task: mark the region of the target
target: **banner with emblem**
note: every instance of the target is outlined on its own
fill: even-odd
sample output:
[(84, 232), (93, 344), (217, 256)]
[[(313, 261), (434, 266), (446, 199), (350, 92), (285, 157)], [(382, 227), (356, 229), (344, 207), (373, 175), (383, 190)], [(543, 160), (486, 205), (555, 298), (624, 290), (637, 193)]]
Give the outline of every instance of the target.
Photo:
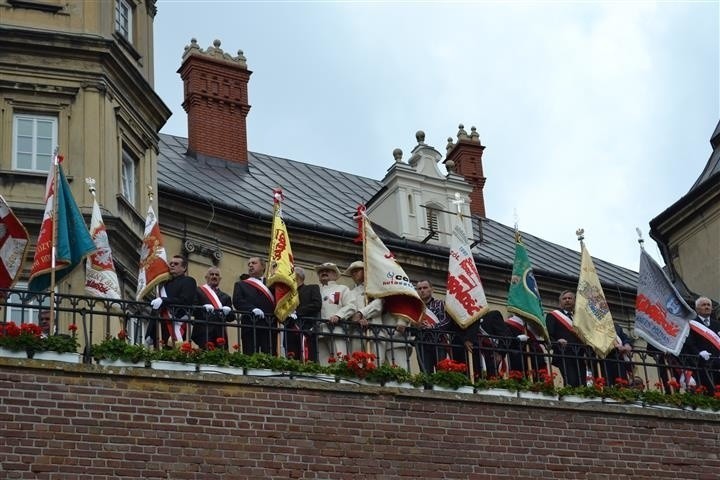
[(696, 313), (679, 294), (663, 270), (646, 252), (643, 247), (641, 251), (635, 312), (635, 332), (650, 344), (662, 351), (675, 355), (679, 355), (690, 330), (690, 322), (696, 318)]
[(294, 312), (299, 304), (299, 299), (295, 274), (294, 261), (289, 237), (285, 223), (282, 217), (282, 201), (284, 197), (281, 189), (277, 189), (273, 192), (274, 200), (274, 209), (267, 277), (267, 287), (274, 286), (275, 304), (274, 313), (279, 322), (284, 322), (290, 314)]
[(86, 264), (86, 271), (85, 290), (89, 295), (109, 299), (120, 299), (122, 296), (117, 275), (115, 269), (106, 229), (96, 197), (95, 188), (95, 179), (87, 178), (86, 182), (93, 197), (93, 207), (89, 232), (97, 250), (88, 257)]
[(446, 298), (445, 299), (446, 311), (461, 328), (465, 329), (484, 315), (489, 308), (482, 283), (465, 232), (459, 225), (453, 229), (450, 248)]
[(147, 214), (145, 226), (143, 242), (141, 247), (136, 300), (140, 301), (158, 285), (170, 278), (169, 267), (167, 260), (167, 255), (165, 250), (162, 236), (157, 218), (150, 202)]
[(95, 245), (91, 239), (82, 215), (72, 195), (71, 190), (60, 164), (63, 160), (61, 156), (55, 156), (46, 184), (45, 203), (46, 203), (37, 243), (28, 286), (29, 291), (44, 291), (51, 287), (52, 270), (55, 270), (54, 281), (58, 282), (71, 273), (74, 268), (79, 265), (84, 257), (95, 250)]
[(519, 233), (516, 233), (515, 257), (510, 285), (507, 300), (507, 310), (534, 324), (544, 334), (542, 338), (549, 338), (545, 321), (545, 317), (542, 307), (542, 302), (527, 251), (520, 237)]
[(581, 229), (578, 233), (581, 246), (581, 262), (575, 309), (573, 317), (573, 325), (576, 333), (586, 344), (592, 347), (600, 358), (605, 358), (610, 351), (616, 346), (616, 333), (613, 320), (593, 262), (584, 244)]
[(16, 280), (26, 254), (29, 243), (29, 234), (21, 222), (14, 214), (9, 205), (0, 194), (0, 288), (7, 289), (12, 288)]
[(384, 310), (390, 314), (404, 318), (413, 323), (419, 323), (425, 310), (425, 306), (402, 267), (398, 264), (393, 255), (374, 231), (365, 213), (364, 207), (359, 207), (357, 219), (360, 225), (363, 243), (363, 251), (365, 270), (365, 292), (368, 298), (382, 298), (384, 302)]

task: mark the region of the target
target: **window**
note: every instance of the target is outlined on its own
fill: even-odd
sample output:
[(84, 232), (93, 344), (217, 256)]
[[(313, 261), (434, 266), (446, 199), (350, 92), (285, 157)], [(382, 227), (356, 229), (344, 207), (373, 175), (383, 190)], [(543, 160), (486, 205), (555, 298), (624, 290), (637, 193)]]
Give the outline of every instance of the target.
[(121, 174), (122, 182), (122, 194), (130, 204), (135, 205), (136, 197), (136, 161), (132, 154), (123, 146), (122, 157), (122, 170)]
[(57, 117), (25, 114), (15, 114), (13, 118), (13, 169), (46, 172), (50, 169), (54, 149), (57, 144)]
[[(16, 305), (7, 305), (5, 309), (5, 322), (13, 321), (17, 324), (28, 323), (38, 323), (38, 316), (39, 312), (38, 307), (39, 303), (36, 295), (30, 295), (24, 292), (18, 292), (8, 296), (7, 303)], [(27, 290), (27, 283), (19, 282), (13, 288), (13, 290)], [(49, 296), (43, 296), (42, 306), (49, 308)]]
[(428, 206), (426, 208), (426, 212), (427, 228), (429, 232), (433, 232), (433, 234), (430, 238), (434, 240), (439, 240), (439, 234), (437, 233), (439, 230), (438, 211)]
[(115, 7), (115, 29), (117, 33), (130, 42), (132, 42), (132, 19), (133, 11), (131, 3), (127, 0), (117, 0)]

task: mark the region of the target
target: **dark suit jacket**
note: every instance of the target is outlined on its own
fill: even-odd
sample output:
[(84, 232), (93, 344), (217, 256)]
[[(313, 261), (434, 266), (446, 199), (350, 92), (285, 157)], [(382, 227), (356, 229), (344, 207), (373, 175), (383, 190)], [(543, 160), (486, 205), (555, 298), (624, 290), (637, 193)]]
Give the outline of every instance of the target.
[(304, 317), (311, 318), (319, 318), (322, 305), (322, 300), (319, 285), (310, 285), (304, 284), (298, 287), (299, 304), (296, 310), (297, 315), (300, 319)]
[(162, 307), (170, 307), (171, 315), (175, 318), (180, 318), (191, 313), (189, 308), (173, 308), (173, 306), (193, 306), (196, 302), (196, 295), (197, 285), (195, 279), (188, 276), (184, 275), (169, 279), (164, 285), (166, 296), (163, 300)]
[[(195, 314), (195, 318), (203, 321), (198, 322), (196, 321), (193, 328), (191, 339), (198, 345), (202, 347), (209, 341), (215, 343), (217, 338), (223, 338), (227, 341), (227, 336), (225, 332), (225, 327), (220, 323), (225, 322), (231, 322), (235, 319), (235, 315), (232, 311), (226, 316), (219, 311), (206, 312), (203, 308), (197, 308)], [(215, 291), (222, 305), (232, 308), (232, 301), (229, 295), (219, 290)], [(209, 299), (202, 289), (197, 288), (197, 305), (211, 304)]]
[[(709, 341), (704, 337), (696, 333), (691, 329), (682, 350), (682, 354), (695, 355), (704, 350), (708, 352), (713, 356), (717, 356), (720, 355), (720, 351)], [(717, 334), (720, 329), (720, 321), (710, 317), (710, 324), (709, 328)], [(699, 316), (695, 320), (702, 324), (703, 323)]]
[(233, 292), (232, 301), (236, 310), (246, 313), (250, 313), (254, 308), (258, 308), (263, 311), (266, 315), (274, 315), (275, 303), (257, 288), (251, 284), (250, 280), (243, 280), (235, 283)]

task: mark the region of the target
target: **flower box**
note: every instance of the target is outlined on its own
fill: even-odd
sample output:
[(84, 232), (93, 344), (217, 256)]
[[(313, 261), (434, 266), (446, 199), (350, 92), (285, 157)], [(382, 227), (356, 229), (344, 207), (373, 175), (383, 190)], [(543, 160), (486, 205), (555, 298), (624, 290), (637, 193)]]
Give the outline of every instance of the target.
[(126, 368), (145, 368), (146, 364), (144, 361), (140, 362), (133, 362), (125, 360), (119, 359), (114, 360), (108, 359), (103, 358), (103, 359), (98, 360), (98, 364), (105, 367)]
[(15, 350), (3, 347), (0, 347), (0, 357), (13, 358), (21, 358), (26, 359), (28, 358), (26, 350)]
[(416, 387), (410, 383), (406, 382), (387, 381), (384, 385), (386, 387), (394, 388), (411, 389), (416, 389)]
[(518, 397), (526, 399), (543, 400), (550, 400), (556, 398), (553, 396), (543, 394), (545, 393), (521, 390)]
[(477, 389), (476, 392), (477, 394), (490, 396), (511, 397), (517, 397), (517, 393), (508, 389), (502, 388), (489, 388), (485, 389)]
[(182, 371), (183, 372), (195, 372), (197, 369), (197, 365), (193, 363), (186, 363), (170, 361), (160, 360), (152, 360), (150, 364), (150, 368), (156, 370)]
[(258, 368), (247, 368), (245, 371), (245, 375), (252, 376), (256, 376), (265, 377), (277, 375), (279, 374), (270, 369)]
[(472, 386), (464, 385), (457, 388), (453, 388), (445, 387), (437, 385), (433, 385), (432, 388), (433, 391), (459, 393), (470, 394), (474, 393), (474, 389)]
[(50, 361), (72, 363), (82, 363), (82, 355), (78, 353), (68, 352), (61, 353), (54, 351), (42, 351), (34, 353), (33, 360)]
[(214, 374), (235, 375), (240, 376), (244, 375), (244, 369), (236, 367), (227, 366), (223, 366), (204, 364), (200, 364), (198, 367), (198, 372), (205, 374)]

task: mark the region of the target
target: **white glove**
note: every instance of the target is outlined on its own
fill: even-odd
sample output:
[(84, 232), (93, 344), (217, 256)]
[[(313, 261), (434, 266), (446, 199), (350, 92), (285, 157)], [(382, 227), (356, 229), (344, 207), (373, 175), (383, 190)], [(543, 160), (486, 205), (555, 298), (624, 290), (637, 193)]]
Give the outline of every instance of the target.
[(517, 335), (517, 339), (522, 342), (525, 342), (529, 340), (529, 336), (524, 334)]
[(163, 299), (159, 297), (154, 299), (150, 302), (152, 309), (156, 310), (160, 308), (163, 302)]
[(204, 304), (203, 307), (205, 310), (205, 311), (209, 313), (213, 311), (214, 310), (214, 306), (211, 304)]
[(264, 313), (261, 309), (257, 308), (254, 308), (252, 311), (253, 315), (254, 315), (259, 318), (264, 318)]
[(294, 312), (290, 314), (289, 317), (290, 318), (293, 320), (297, 320), (297, 318), (298, 318), (296, 313)]
[(699, 356), (703, 358), (706, 362), (707, 361), (710, 359), (710, 353), (705, 350), (704, 350), (700, 352), (699, 351)]
[(227, 316), (228, 315), (230, 314), (231, 310), (232, 309), (228, 306), (222, 306), (221, 310), (222, 310), (223, 315)]

